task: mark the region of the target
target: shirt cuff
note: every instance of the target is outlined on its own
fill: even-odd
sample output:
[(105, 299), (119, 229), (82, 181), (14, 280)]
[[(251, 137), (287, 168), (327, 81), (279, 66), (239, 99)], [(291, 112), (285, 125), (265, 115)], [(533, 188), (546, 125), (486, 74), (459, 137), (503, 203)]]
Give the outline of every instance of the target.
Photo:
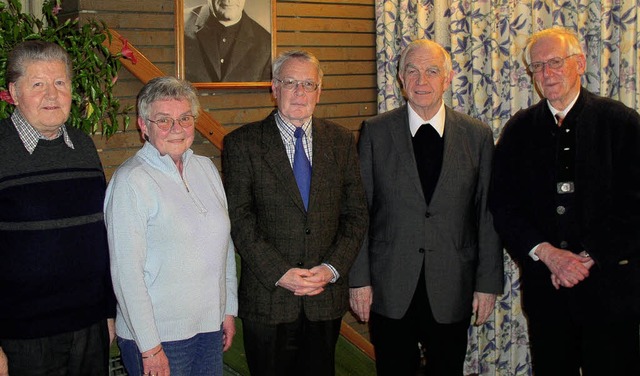
[(540, 243), (532, 248), (529, 253), (528, 253), (531, 258), (535, 261), (539, 261), (540, 259), (535, 252), (542, 243)]
[(334, 283), (338, 280), (340, 276), (337, 270), (331, 265), (327, 263), (322, 263), (322, 265), (324, 265), (328, 267), (331, 271), (333, 275), (333, 278), (328, 282), (330, 283)]

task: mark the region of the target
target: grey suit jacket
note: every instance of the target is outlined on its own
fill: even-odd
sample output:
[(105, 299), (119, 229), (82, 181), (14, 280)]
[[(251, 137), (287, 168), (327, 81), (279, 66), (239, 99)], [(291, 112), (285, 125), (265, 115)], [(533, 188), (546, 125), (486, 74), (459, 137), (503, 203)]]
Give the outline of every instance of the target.
[(363, 123), (359, 143), (361, 167), (370, 213), (370, 224), (368, 236), (350, 274), (351, 287), (373, 286), (373, 300), (372, 311), (390, 318), (399, 319), (406, 313), (414, 293), (421, 270), (424, 264), (427, 293), (435, 319), (442, 324), (463, 320), (471, 315), (473, 291), (498, 294), (502, 292), (503, 274), (502, 249), (486, 204), (494, 145), (491, 130), (484, 124), (468, 116), (446, 108), (443, 165), (430, 205), (426, 205), (413, 151), (407, 107), (403, 107), (377, 116)]
[[(223, 170), (231, 222), (231, 232), (236, 248), (242, 259), (239, 292), (239, 316), (245, 319), (272, 324), (291, 322), (298, 318), (302, 308), (311, 321), (337, 319), (348, 310), (348, 273), (362, 243), (368, 222), (365, 195), (360, 176), (354, 139), (349, 131), (333, 123), (314, 117), (312, 125), (313, 149), (311, 186), (308, 212), (304, 207), (273, 113), (263, 120), (243, 126), (225, 137), (223, 155)], [(298, 297), (288, 290), (276, 286), (276, 282), (291, 268), (311, 268), (325, 262), (331, 264), (341, 276), (336, 283), (327, 285), (325, 291), (315, 296)]]

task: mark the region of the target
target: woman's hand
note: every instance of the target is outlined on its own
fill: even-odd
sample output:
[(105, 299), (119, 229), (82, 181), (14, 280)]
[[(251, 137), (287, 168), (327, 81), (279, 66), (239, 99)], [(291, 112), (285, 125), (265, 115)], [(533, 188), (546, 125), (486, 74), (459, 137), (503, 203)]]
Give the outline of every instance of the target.
[(232, 343), (234, 337), (236, 332), (235, 325), (235, 320), (234, 316), (230, 315), (226, 315), (222, 325), (223, 335), (223, 351), (227, 351), (231, 347)]
[(159, 345), (141, 354), (143, 363), (143, 376), (170, 376), (170, 371), (169, 362), (167, 357), (162, 348), (161, 343)]

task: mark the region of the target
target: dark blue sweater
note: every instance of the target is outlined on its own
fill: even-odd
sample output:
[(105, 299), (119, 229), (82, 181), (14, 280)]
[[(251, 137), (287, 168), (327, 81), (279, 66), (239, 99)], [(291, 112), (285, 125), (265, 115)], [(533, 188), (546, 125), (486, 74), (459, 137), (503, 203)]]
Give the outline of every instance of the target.
[(9, 119), (0, 121), (0, 341), (5, 338), (22, 339), (43, 337), (81, 329), (115, 315), (115, 303), (110, 276), (108, 248), (102, 211), (105, 189), (105, 177), (92, 139), (76, 129), (67, 129), (75, 148), (69, 148), (61, 137), (54, 140), (40, 140), (33, 154), (29, 154), (22, 143), (14, 126)]

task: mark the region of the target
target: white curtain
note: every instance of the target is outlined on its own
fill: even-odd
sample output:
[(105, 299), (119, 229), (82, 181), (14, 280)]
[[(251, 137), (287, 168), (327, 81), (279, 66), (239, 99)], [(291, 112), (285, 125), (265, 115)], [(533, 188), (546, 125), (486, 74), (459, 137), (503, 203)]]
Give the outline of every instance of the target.
[[(403, 102), (397, 78), (397, 64), (401, 50), (414, 39), (427, 38), (437, 41), (451, 53), (455, 76), (450, 90), (445, 96), (445, 103), (490, 125), (496, 139), (507, 120), (518, 110), (539, 101), (525, 67), (522, 53), (528, 37), (536, 31), (554, 26), (563, 26), (576, 31), (582, 39), (587, 58), (587, 72), (583, 77), (583, 85), (590, 91), (619, 100), (636, 110), (640, 109), (640, 80), (638, 48), (640, 44), (640, 21), (637, 14), (640, 1), (538, 0), (534, 1), (496, 0), (475, 0), (457, 1), (435, 0), (376, 0), (376, 16), (379, 113), (399, 107)], [(515, 375), (531, 375), (531, 369), (526, 322), (521, 310), (518, 269), (505, 254), (505, 293), (498, 299), (493, 319), (482, 327), (470, 327), (470, 338), (465, 371), (470, 374), (510, 376)]]

